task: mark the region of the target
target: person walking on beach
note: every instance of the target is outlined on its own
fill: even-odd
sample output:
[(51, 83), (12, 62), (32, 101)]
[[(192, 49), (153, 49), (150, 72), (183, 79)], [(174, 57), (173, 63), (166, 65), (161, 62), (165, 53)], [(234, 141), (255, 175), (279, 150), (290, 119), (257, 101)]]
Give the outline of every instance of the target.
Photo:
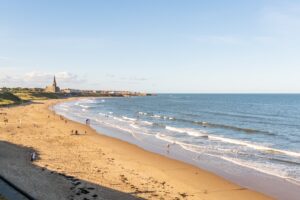
[(90, 119), (86, 119), (86, 125), (90, 125)]
[(36, 154), (37, 153), (33, 152), (31, 154), (31, 162), (35, 161), (36, 159)]
[(167, 152), (169, 155), (170, 145), (170, 144), (167, 144)]

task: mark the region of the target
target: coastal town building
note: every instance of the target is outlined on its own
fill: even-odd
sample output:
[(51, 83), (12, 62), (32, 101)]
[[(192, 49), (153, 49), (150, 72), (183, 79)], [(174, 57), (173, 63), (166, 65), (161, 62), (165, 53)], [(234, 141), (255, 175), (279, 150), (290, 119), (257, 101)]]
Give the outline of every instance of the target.
[(60, 92), (60, 89), (57, 85), (56, 79), (55, 75), (53, 81), (52, 85), (46, 86), (45, 91), (46, 92), (52, 93), (56, 93)]
[(62, 89), (61, 91), (62, 93), (73, 94), (71, 93), (75, 94), (73, 93), (78, 94), (82, 92), (82, 91), (78, 89), (72, 89), (68, 88), (66, 89)]

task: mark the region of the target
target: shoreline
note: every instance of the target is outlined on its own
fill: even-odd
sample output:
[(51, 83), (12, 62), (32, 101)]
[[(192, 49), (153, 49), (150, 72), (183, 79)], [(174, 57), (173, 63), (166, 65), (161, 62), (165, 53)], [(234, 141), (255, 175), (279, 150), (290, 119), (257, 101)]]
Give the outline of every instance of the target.
[[(58, 100), (38, 101), (29, 105), (0, 109), (6, 111), (9, 122), (15, 118), (15, 122), (1, 127), (1, 132), (7, 132), (0, 135), (0, 142), (4, 141), (19, 146), (31, 147), (37, 150), (39, 159), (34, 162), (34, 167), (39, 167), (54, 172), (57, 174), (62, 173), (90, 183), (94, 185), (94, 187), (99, 186), (111, 189), (115, 191), (146, 199), (272, 199), (262, 194), (243, 188), (224, 179), (210, 172), (206, 171), (194, 166), (147, 151), (135, 145), (101, 134), (90, 128), (78, 123), (64, 118), (62, 119), (52, 111), (48, 109), (51, 105), (65, 101), (65, 100)], [(6, 172), (8, 177), (19, 184), (19, 186), (31, 194), (29, 186), (25, 187), (19, 177), (14, 177), (5, 170), (2, 165), (0, 173)], [(21, 113), (25, 113), (26, 118), (22, 117), (22, 124), (18, 126), (18, 117)], [(77, 129), (80, 135), (72, 135), (71, 131)], [(51, 183), (51, 175), (45, 179)], [(67, 101), (72, 100), (76, 99), (67, 99)]]
[[(167, 158), (174, 159), (194, 166), (212, 173), (238, 185), (270, 196), (277, 199), (289, 199), (294, 200), (298, 199), (299, 184), (295, 183), (291, 180), (254, 168), (219, 158), (208, 155), (201, 155), (183, 148), (182, 146), (175, 143), (172, 144), (172, 141), (159, 140), (155, 136), (146, 134), (147, 135), (139, 134), (129, 134), (126, 132), (120, 132), (120, 130), (111, 130), (111, 128), (102, 126), (102, 125), (95, 122), (90, 125), (98, 132), (98, 133), (124, 141), (137, 146), (147, 151), (161, 155)], [(55, 110), (57, 114), (61, 114), (71, 120), (81, 123), (85, 120), (84, 112), (82, 115), (76, 117), (70, 113), (62, 111), (59, 108)], [(171, 144), (168, 149), (166, 148), (168, 144)], [(77, 104), (80, 100), (74, 100)], [(280, 188), (280, 190), (274, 189), (275, 188)], [(220, 167), (222, 165), (222, 170)], [(58, 108), (59, 104), (57, 104)]]

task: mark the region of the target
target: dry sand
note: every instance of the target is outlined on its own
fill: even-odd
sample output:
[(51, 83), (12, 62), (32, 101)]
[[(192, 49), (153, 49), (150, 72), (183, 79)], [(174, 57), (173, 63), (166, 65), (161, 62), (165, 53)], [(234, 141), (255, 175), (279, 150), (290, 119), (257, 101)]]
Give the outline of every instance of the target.
[[(203, 200), (222, 199), (226, 200), (245, 199), (265, 200), (270, 198), (262, 194), (241, 187), (211, 173), (188, 164), (146, 151), (134, 145), (97, 133), (92, 129), (84, 125), (60, 117), (48, 109), (51, 105), (64, 100), (38, 101), (28, 105), (8, 108), (0, 108), (0, 174), (8, 179), (24, 190), (38, 199), (114, 199), (134, 199), (138, 198), (151, 199), (192, 199)], [(31, 164), (29, 157), (31, 151), (37, 151), (38, 159)], [(4, 118), (8, 118), (8, 123), (4, 123)], [(79, 135), (73, 133), (78, 129)]]

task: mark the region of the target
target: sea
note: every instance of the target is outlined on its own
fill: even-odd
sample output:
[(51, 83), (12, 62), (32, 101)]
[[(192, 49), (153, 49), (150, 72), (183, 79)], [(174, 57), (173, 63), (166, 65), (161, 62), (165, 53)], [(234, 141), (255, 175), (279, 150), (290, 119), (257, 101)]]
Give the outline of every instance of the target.
[(218, 174), (239, 184), (260, 191), (269, 193), (279, 199), (285, 199), (279, 191), (274, 191), (274, 184), (281, 188), (294, 189), (290, 191), (300, 195), (300, 95), (296, 94), (159, 94), (154, 96), (140, 97), (108, 98), (89, 98), (57, 104), (53, 109), (59, 114), (76, 121), (84, 123), (86, 119), (90, 119), (92, 127), (100, 132), (134, 144), (151, 151), (198, 166)]

